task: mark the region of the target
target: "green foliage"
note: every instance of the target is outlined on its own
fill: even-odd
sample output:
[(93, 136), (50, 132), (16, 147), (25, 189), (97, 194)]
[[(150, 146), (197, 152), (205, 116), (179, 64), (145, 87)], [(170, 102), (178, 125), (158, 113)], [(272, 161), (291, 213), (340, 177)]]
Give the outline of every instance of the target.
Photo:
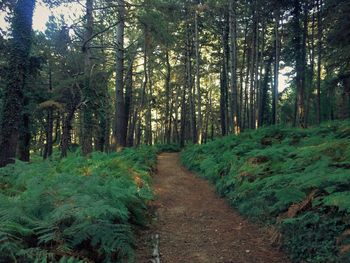
[(138, 149), (127, 149), (121, 153), (106, 154), (100, 153), (93, 153), (90, 159), (86, 159), (78, 155), (72, 155), (60, 161), (35, 162), (31, 164), (19, 163), (0, 169), (0, 262), (33, 262), (129, 262), (133, 260), (134, 240), (133, 233), (136, 226), (145, 224), (146, 201), (152, 199), (152, 192), (149, 186), (149, 171), (155, 166), (156, 152), (152, 147), (143, 147)]
[(155, 147), (156, 148), (158, 152), (180, 152), (181, 150), (181, 149), (180, 145), (175, 143), (170, 143), (172, 144), (156, 144)]
[(238, 136), (230, 136), (218, 139), (201, 146), (195, 145), (187, 147), (182, 154), (182, 161), (189, 168), (214, 183), (219, 193), (224, 196), (244, 215), (254, 220), (258, 220), (267, 223), (276, 223), (284, 235), (285, 239), (283, 245), (285, 249), (291, 253), (293, 259), (297, 262), (338, 262), (341, 255), (338, 251), (342, 244), (336, 245), (336, 239), (349, 226), (350, 202), (350, 148), (349, 133), (350, 121), (327, 123), (318, 128), (304, 130), (280, 127), (276, 126), (243, 133)]
[(284, 220), (280, 226), (284, 235), (284, 245), (289, 248), (292, 259), (296, 262), (339, 262), (339, 259), (335, 258), (332, 252), (338, 251), (338, 250), (335, 240), (344, 229), (344, 224), (341, 217), (335, 213), (331, 217), (323, 214), (322, 212), (310, 211), (294, 218)]

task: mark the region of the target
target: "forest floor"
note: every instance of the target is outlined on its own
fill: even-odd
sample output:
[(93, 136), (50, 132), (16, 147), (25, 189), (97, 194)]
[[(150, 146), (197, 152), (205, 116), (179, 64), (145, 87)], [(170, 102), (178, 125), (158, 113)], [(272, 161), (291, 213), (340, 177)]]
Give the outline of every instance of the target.
[(150, 236), (159, 235), (159, 247), (161, 263), (285, 263), (289, 262), (286, 256), (270, 245), (269, 234), (263, 229), (241, 217), (225, 200), (217, 196), (213, 187), (206, 181), (199, 178), (181, 165), (179, 155), (175, 153), (164, 153), (158, 156), (157, 172), (154, 176), (153, 183), (156, 199), (152, 205), (156, 209), (157, 218), (147, 231), (143, 233), (138, 246), (137, 260), (141, 263), (152, 262), (152, 253), (150, 242)]

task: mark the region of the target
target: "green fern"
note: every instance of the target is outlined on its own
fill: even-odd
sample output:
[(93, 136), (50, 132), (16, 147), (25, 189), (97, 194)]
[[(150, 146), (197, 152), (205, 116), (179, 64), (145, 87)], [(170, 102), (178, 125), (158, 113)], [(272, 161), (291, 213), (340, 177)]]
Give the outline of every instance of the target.
[[(32, 164), (17, 163), (0, 170), (0, 185), (4, 185), (0, 191), (0, 262), (11, 262), (16, 260), (20, 262), (89, 262), (93, 261), (102, 262), (131, 262), (133, 258), (135, 240), (133, 236), (134, 228), (145, 223), (146, 202), (153, 198), (151, 189), (148, 184), (150, 180), (149, 171), (155, 164), (156, 151), (151, 148), (145, 148), (138, 149), (129, 149), (124, 152), (111, 154), (95, 153), (88, 160), (74, 153), (67, 158), (59, 161), (36, 162)], [(135, 176), (143, 182), (141, 186), (135, 182)]]
[[(297, 129), (274, 126), (253, 131), (244, 132), (238, 136), (229, 136), (217, 139), (204, 145), (189, 145), (182, 153), (182, 162), (190, 169), (214, 183), (219, 193), (227, 197), (230, 203), (234, 206), (244, 215), (253, 220), (263, 221), (268, 224), (280, 222), (284, 215), (292, 205), (297, 205), (306, 200), (309, 193), (316, 189), (318, 194), (301, 211), (297, 211), (297, 217), (285, 221), (281, 225), (277, 225), (287, 237), (284, 246), (298, 262), (335, 262), (343, 256), (338, 254), (334, 244), (337, 236), (341, 234), (342, 229), (350, 227), (348, 219), (350, 215), (350, 174), (349, 170), (350, 158), (350, 148), (349, 133), (350, 121), (324, 123), (321, 127), (310, 129)], [(310, 240), (309, 244), (305, 245), (304, 240)]]

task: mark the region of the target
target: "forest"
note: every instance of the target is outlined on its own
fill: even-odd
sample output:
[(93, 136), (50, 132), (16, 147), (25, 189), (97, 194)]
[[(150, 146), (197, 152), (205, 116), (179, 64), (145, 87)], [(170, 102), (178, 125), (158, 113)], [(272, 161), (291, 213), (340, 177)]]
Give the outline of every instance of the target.
[[(243, 258), (237, 262), (350, 262), (350, 0), (37, 0), (0, 0), (0, 70), (0, 262), (150, 262), (149, 258), (139, 256), (143, 246), (153, 245), (155, 240), (142, 244), (143, 236), (160, 236), (160, 249), (164, 262), (235, 262), (235, 255), (226, 252), (228, 259), (212, 258), (167, 258), (171, 253), (162, 252), (162, 234), (170, 231), (152, 223), (163, 208), (170, 197), (159, 190), (158, 184), (171, 192), (179, 184), (187, 181), (180, 178), (168, 189), (161, 180), (173, 180), (180, 173), (207, 180), (242, 218), (234, 223), (245, 225), (245, 220), (272, 230), (264, 234), (271, 242), (272, 249), (283, 253), (264, 257), (259, 261)], [(45, 15), (36, 13), (39, 5), (51, 10), (67, 10), (59, 14), (52, 12), (43, 30), (34, 29), (38, 19)], [(256, 252), (242, 247), (243, 254)], [(250, 257), (257, 258), (265, 253), (257, 252)], [(226, 254), (217, 246), (215, 253)], [(182, 165), (189, 170), (175, 170)], [(270, 250), (263, 245), (261, 252)], [(209, 211), (199, 212), (200, 217)], [(72, 15), (72, 9), (80, 10)]]

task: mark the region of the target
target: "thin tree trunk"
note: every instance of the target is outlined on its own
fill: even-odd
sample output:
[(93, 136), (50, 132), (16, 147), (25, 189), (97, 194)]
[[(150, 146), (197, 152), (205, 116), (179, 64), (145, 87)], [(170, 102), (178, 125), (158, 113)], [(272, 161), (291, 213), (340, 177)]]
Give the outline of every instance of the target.
[[(259, 70), (259, 48), (260, 44), (259, 37), (259, 13), (256, 9), (255, 13), (255, 20), (256, 18), (255, 27), (255, 51), (254, 72), (254, 91), (253, 95), (252, 116), (252, 128), (255, 129), (257, 125), (257, 114), (258, 98), (258, 94)], [(257, 9), (257, 4), (255, 1), (256, 8)]]
[(175, 102), (174, 100), (173, 110), (174, 114), (172, 132), (172, 141), (175, 142), (180, 143), (180, 137), (178, 125), (179, 123), (179, 100), (180, 96), (181, 96), (179, 87), (176, 88)]
[(180, 133), (180, 146), (183, 147), (184, 147), (185, 143), (185, 128), (187, 114), (186, 99), (186, 86), (184, 85), (183, 87), (181, 99), (181, 108)]
[(49, 158), (52, 154), (53, 150), (53, 110), (51, 107), (48, 109), (47, 118), (46, 137), (46, 141), (44, 153), (43, 158), (45, 159)]
[(237, 135), (240, 131), (239, 108), (238, 101), (238, 97), (237, 74), (237, 43), (236, 14), (235, 5), (233, 0), (230, 3), (229, 24), (230, 30), (230, 44), (231, 74), (231, 80), (230, 84), (232, 99), (232, 103), (231, 107), (232, 107), (233, 132)]
[(244, 122), (244, 116), (245, 112), (244, 103), (244, 97), (243, 99), (244, 93), (244, 87), (243, 89), (244, 83), (244, 72), (247, 54), (247, 37), (248, 25), (247, 25), (245, 30), (244, 37), (243, 51), (242, 60), (240, 71), (240, 87), (239, 98), (240, 96), (239, 103), (239, 112), (240, 128), (241, 132), (243, 131), (245, 123)]
[(318, 10), (318, 17), (317, 21), (318, 25), (318, 48), (317, 46), (318, 51), (317, 70), (317, 120), (318, 126), (321, 122), (321, 73), (322, 53), (322, 36), (323, 32), (322, 27), (322, 0), (318, 0), (317, 2)]
[(301, 58), (302, 62), (301, 60), (302, 65), (301, 70), (301, 88), (299, 98), (299, 126), (304, 128), (307, 126), (306, 121), (305, 115), (306, 113), (305, 97), (306, 87), (306, 75), (307, 67), (306, 54), (306, 50), (307, 46), (306, 46), (308, 34), (308, 3), (304, 3), (303, 24), (302, 43)]
[(275, 16), (275, 26), (274, 30), (275, 36), (275, 49), (274, 70), (274, 82), (273, 89), (272, 110), (272, 123), (277, 125), (278, 121), (278, 113), (277, 115), (278, 107), (278, 97), (279, 91), (278, 93), (279, 79), (279, 73), (280, 53), (280, 46), (279, 27), (279, 23), (280, 19), (279, 10), (277, 10)]
[(294, 7), (293, 14), (294, 18), (293, 25), (294, 41), (293, 46), (295, 54), (295, 58), (296, 66), (295, 64), (296, 78), (296, 89), (295, 108), (294, 121), (293, 123), (295, 127), (297, 125), (301, 127), (304, 123), (303, 118), (304, 120), (304, 101), (303, 70), (304, 66), (303, 55), (303, 33), (300, 24), (301, 5), (299, 0), (294, 0)]
[(315, 49), (315, 45), (314, 41), (315, 37), (315, 15), (313, 12), (312, 17), (311, 34), (311, 38), (310, 59), (310, 72), (307, 76), (308, 84), (307, 88), (306, 101), (305, 120), (305, 127), (307, 127), (309, 120), (309, 116), (311, 104), (311, 100), (312, 94), (314, 90), (314, 77)]
[[(45, 159), (49, 158), (52, 154), (53, 150), (53, 120), (54, 122), (53, 115), (53, 109), (51, 106), (48, 110), (47, 114), (46, 137), (46, 141), (45, 148), (43, 156), (44, 160)], [(48, 65), (49, 69), (49, 78), (48, 82), (49, 90), (50, 94), (52, 91), (52, 73), (50, 61), (49, 61)]]
[[(263, 125), (263, 119), (260, 119), (260, 112), (263, 108), (263, 103), (265, 103), (267, 98), (267, 94), (263, 94), (268, 87), (263, 87), (264, 84), (262, 79), (263, 75), (263, 65), (265, 50), (265, 33), (266, 31), (265, 24), (264, 22), (262, 23), (261, 46), (260, 55), (258, 60), (259, 74), (259, 78), (257, 81), (257, 89), (256, 94), (257, 92), (256, 105), (256, 120), (257, 126), (256, 128), (260, 127), (260, 125)], [(270, 75), (266, 75), (266, 70), (265, 72), (265, 78), (266, 76), (268, 80)], [(269, 64), (269, 61), (265, 62)]]
[(128, 132), (127, 146), (130, 147), (134, 146), (134, 139), (135, 129), (137, 121), (137, 109), (133, 109), (133, 114), (130, 119), (130, 123), (129, 127)]
[[(136, 52), (132, 54), (129, 60), (128, 67), (125, 78), (125, 121), (127, 124), (127, 134), (129, 134), (130, 123), (132, 119), (130, 117), (130, 112), (132, 112), (133, 89), (133, 69)], [(127, 145), (128, 147), (128, 142)]]
[(249, 128), (253, 129), (254, 127), (254, 120), (255, 110), (254, 112), (255, 87), (254, 83), (255, 79), (254, 77), (255, 73), (255, 61), (256, 61), (255, 57), (257, 56), (255, 47), (256, 45), (256, 29), (255, 31), (256, 25), (256, 21), (255, 16), (254, 14), (253, 23), (253, 33), (251, 50), (251, 54), (250, 73), (250, 89), (249, 98), (250, 96), (249, 103)]
[(244, 113), (243, 128), (249, 128), (250, 126), (250, 118), (249, 99), (249, 80), (250, 76), (251, 62), (252, 57), (251, 53), (253, 52), (247, 45), (247, 64), (246, 71), (245, 86), (245, 90), (244, 109)]
[(187, 26), (186, 35), (186, 90), (187, 88), (189, 92), (190, 112), (191, 116), (190, 116), (192, 143), (197, 143), (197, 131), (196, 120), (195, 101), (195, 87), (193, 86), (192, 75), (192, 67), (191, 58), (192, 44), (193, 44), (190, 38), (191, 36), (190, 32), (190, 28), (191, 27)]
[(71, 133), (72, 127), (71, 123), (73, 119), (75, 111), (75, 109), (71, 109), (67, 114), (67, 115), (63, 120), (62, 132), (61, 149), (61, 156), (62, 158), (67, 156), (69, 148), (69, 145), (71, 141)]
[[(228, 134), (229, 127), (228, 118), (228, 71), (227, 65), (228, 59), (228, 46), (229, 32), (229, 28), (227, 23), (224, 23), (223, 29), (222, 32), (222, 44), (224, 48), (223, 47), (222, 60), (222, 66), (220, 78), (220, 110), (221, 130), (221, 134), (224, 136)], [(208, 127), (206, 122), (206, 140), (207, 138), (207, 127)]]
[(197, 120), (198, 128), (197, 133), (198, 131), (198, 137), (197, 141), (200, 145), (202, 142), (202, 125), (201, 100), (201, 96), (200, 75), (200, 56), (199, 35), (198, 21), (199, 17), (198, 11), (196, 11), (195, 16), (195, 46), (196, 66), (196, 80), (197, 100), (198, 115)]
[(264, 72), (264, 78), (262, 84), (261, 95), (260, 100), (259, 119), (258, 124), (259, 122), (259, 127), (264, 126), (262, 125), (267, 124), (267, 119), (268, 99), (268, 89), (270, 77), (271, 66), (273, 58), (273, 56), (272, 54), (268, 60), (267, 60)]
[(93, 100), (94, 96), (93, 91), (91, 84), (91, 73), (92, 69), (90, 44), (93, 33), (93, 0), (86, 0), (86, 11), (85, 15), (86, 19), (85, 29), (84, 44), (82, 49), (84, 56), (84, 75), (85, 81), (83, 90), (84, 94), (85, 105), (83, 109), (83, 115), (82, 140), (82, 155), (89, 155), (92, 151), (92, 146), (93, 124)]
[(114, 132), (114, 140), (115, 150), (119, 151), (126, 146), (127, 126), (127, 120), (125, 111), (124, 88), (124, 41), (125, 19), (125, 0), (118, 0), (118, 10), (119, 22), (117, 26), (116, 35), (116, 42), (117, 46), (116, 57), (116, 100), (115, 119), (116, 117)]
[(165, 120), (164, 124), (165, 130), (164, 132), (165, 136), (165, 142), (170, 145), (171, 137), (171, 119), (170, 104), (171, 102), (170, 97), (171, 89), (170, 85), (171, 75), (171, 69), (169, 55), (169, 50), (170, 49), (166, 48), (166, 54), (165, 52), (166, 62), (166, 68), (165, 87), (165, 100), (166, 105), (165, 114)]
[(148, 60), (148, 68), (147, 66), (148, 74), (148, 79), (149, 77), (148, 86), (148, 91), (147, 98), (148, 104), (145, 121), (146, 121), (145, 138), (145, 143), (149, 145), (152, 145), (153, 140), (152, 129), (152, 110), (153, 98), (152, 100), (153, 92), (153, 85), (151, 75), (152, 72), (150, 62), (150, 57)]

